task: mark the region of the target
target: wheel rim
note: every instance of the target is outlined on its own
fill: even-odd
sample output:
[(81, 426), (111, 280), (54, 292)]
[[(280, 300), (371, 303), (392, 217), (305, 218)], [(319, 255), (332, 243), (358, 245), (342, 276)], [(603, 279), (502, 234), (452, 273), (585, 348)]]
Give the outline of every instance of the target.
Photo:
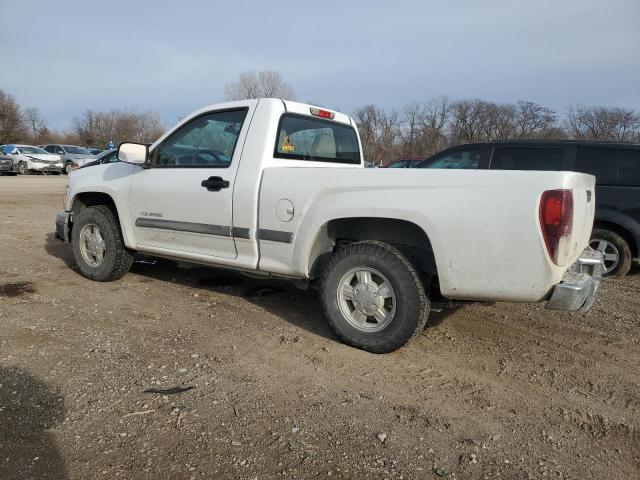
[(357, 267), (348, 271), (338, 283), (337, 300), (340, 311), (347, 322), (355, 328), (361, 331), (370, 332), (380, 331), (387, 327), (394, 317), (397, 302), (395, 292), (390, 282), (381, 272), (369, 267)]
[(21, 175), (25, 175), (27, 171), (27, 168), (25, 163), (20, 163), (19, 166), (19, 172)]
[(618, 265), (620, 260), (620, 256), (619, 251), (616, 246), (612, 243), (606, 240), (602, 239), (592, 239), (590, 243), (591, 248), (596, 250), (602, 252), (604, 260), (605, 273), (609, 273), (613, 271)]
[(72, 165), (71, 163), (67, 163), (65, 166), (65, 172), (68, 174), (70, 174), (72, 170)]
[(94, 224), (87, 224), (80, 230), (79, 241), (80, 251), (84, 261), (92, 267), (97, 267), (102, 264), (106, 250), (106, 243), (102, 234), (98, 226)]

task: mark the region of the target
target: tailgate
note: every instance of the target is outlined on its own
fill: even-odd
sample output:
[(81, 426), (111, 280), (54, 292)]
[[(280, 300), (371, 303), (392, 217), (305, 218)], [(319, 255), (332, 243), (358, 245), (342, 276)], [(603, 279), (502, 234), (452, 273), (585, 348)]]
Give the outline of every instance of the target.
[(573, 263), (580, 255), (589, 242), (593, 226), (595, 211), (595, 177), (591, 175), (577, 173), (570, 177), (573, 183), (572, 187), (573, 193), (574, 211), (572, 235), (572, 252), (571, 250), (569, 265)]

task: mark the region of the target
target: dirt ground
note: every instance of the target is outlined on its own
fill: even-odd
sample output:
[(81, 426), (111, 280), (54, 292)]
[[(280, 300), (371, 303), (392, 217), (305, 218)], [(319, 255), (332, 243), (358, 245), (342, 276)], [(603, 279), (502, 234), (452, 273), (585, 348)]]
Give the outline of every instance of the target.
[[(61, 210), (67, 177), (0, 177), (0, 479), (41, 479), (146, 478), (150, 479), (395, 478), (521, 479), (526, 478), (621, 479), (640, 477), (640, 274), (605, 282), (593, 311), (585, 317), (546, 311), (539, 305), (474, 305), (432, 316), (431, 326), (408, 346), (390, 355), (373, 355), (340, 344), (326, 326), (316, 294), (279, 281), (251, 280), (222, 270), (180, 268), (166, 261), (136, 263), (131, 273), (114, 283), (97, 283), (84, 279), (74, 268), (70, 248), (53, 236), (55, 213)], [(190, 388), (177, 394), (174, 387)]]

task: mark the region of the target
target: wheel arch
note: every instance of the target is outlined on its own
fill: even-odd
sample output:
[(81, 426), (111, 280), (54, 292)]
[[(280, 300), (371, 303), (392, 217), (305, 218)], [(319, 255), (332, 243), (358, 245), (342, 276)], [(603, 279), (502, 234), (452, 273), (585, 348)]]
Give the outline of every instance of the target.
[(628, 218), (618, 212), (611, 212), (611, 214), (597, 215), (594, 221), (594, 228), (606, 229), (620, 235), (629, 245), (633, 258), (638, 258), (640, 255), (640, 224), (632, 219)]
[(110, 208), (114, 213), (124, 240), (125, 245), (129, 248), (135, 248), (135, 243), (132, 234), (127, 229), (123, 227), (122, 216), (122, 211), (118, 207), (117, 203), (112, 195), (106, 192), (98, 191), (84, 191), (76, 193), (70, 203), (71, 207), (71, 214), (69, 234), (71, 237), (71, 232), (73, 228), (73, 217), (78, 215), (81, 211), (89, 207), (97, 205), (104, 205)]
[(319, 277), (325, 263), (332, 252), (344, 245), (366, 240), (375, 240), (385, 242), (399, 249), (422, 274), (432, 279), (437, 276), (437, 269), (432, 244), (428, 234), (418, 225), (408, 220), (383, 217), (363, 217), (357, 216), (336, 218), (328, 221), (319, 227), (314, 240), (309, 250), (307, 261), (307, 269), (310, 278), (314, 279)]

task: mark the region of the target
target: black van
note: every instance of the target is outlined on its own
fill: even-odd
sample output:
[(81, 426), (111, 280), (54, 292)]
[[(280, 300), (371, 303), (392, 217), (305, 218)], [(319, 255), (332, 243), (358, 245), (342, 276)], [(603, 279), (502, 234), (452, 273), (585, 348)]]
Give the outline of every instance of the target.
[(640, 144), (579, 141), (501, 141), (495, 142), (460, 145), (445, 150), (425, 160), (413, 168), (495, 169), (513, 170), (577, 171), (596, 175), (596, 208), (594, 229), (592, 234), (591, 247), (604, 252), (606, 275), (619, 277), (627, 275), (633, 260), (640, 257)]

